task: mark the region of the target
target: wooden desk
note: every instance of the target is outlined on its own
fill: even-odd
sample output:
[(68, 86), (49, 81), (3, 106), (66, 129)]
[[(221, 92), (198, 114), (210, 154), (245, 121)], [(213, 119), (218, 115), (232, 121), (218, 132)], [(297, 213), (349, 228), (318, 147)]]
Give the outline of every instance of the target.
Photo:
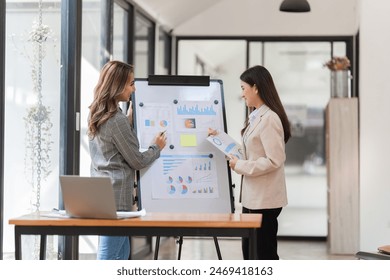
[[(261, 214), (211, 214), (179, 213), (147, 213), (144, 217), (116, 220), (88, 219), (64, 218), (52, 218), (43, 216), (44, 212), (39, 212), (8, 220), (10, 224), (15, 225), (15, 259), (20, 260), (22, 256), (21, 239), (22, 235), (41, 235), (40, 259), (45, 259), (46, 243), (46, 235), (60, 235), (69, 236), (92, 235), (129, 236), (212, 236), (248, 237), (250, 244), (250, 259), (256, 259), (256, 229), (260, 228), (261, 224)], [(65, 256), (65, 260), (71, 258)]]

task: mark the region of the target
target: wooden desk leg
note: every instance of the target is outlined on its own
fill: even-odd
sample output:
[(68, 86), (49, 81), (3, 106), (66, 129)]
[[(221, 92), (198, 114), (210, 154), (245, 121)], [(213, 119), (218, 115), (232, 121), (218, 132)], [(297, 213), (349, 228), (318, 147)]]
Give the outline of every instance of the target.
[(249, 234), (249, 259), (253, 260), (257, 259), (257, 233), (256, 229), (250, 229)]
[(47, 259), (46, 258), (46, 249), (47, 239), (47, 235), (43, 235), (42, 233), (40, 241), (40, 258), (38, 259), (43, 260)]
[(14, 236), (15, 240), (15, 260), (21, 260), (22, 258), (21, 238), (21, 233), (19, 233), (19, 229), (18, 226), (15, 226)]

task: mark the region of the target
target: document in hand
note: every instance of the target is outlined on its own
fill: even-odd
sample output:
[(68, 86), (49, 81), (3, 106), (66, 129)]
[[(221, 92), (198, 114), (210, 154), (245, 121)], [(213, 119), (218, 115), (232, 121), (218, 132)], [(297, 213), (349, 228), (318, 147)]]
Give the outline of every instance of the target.
[(235, 156), (240, 159), (243, 159), (243, 153), (241, 145), (234, 140), (234, 139), (224, 132), (219, 130), (217, 135), (211, 135), (206, 138), (206, 139), (221, 151), (227, 156), (229, 156), (229, 154), (233, 154)]

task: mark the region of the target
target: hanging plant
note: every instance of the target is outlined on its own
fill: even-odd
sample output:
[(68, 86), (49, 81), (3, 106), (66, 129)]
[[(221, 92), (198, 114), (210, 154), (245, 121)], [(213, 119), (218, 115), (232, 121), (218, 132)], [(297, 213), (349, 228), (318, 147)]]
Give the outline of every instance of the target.
[(51, 130), (53, 125), (50, 119), (51, 109), (43, 104), (42, 85), (42, 65), (46, 52), (46, 43), (52, 34), (52, 30), (46, 25), (42, 24), (42, 0), (39, 1), (38, 21), (33, 23), (32, 28), (28, 35), (28, 40), (32, 45), (32, 55), (28, 57), (31, 64), (31, 76), (33, 84), (33, 91), (37, 98), (37, 103), (26, 109), (28, 114), (24, 117), (26, 133), (25, 171), (27, 180), (31, 184), (33, 194), (31, 203), (36, 212), (40, 210), (40, 198), (42, 181), (46, 179), (51, 172), (51, 165), (50, 154), (52, 149)]
[(51, 164), (50, 155), (52, 142), (51, 139), (51, 129), (53, 125), (50, 120), (50, 108), (39, 104), (27, 108), (27, 114), (25, 118), (24, 116), (26, 136), (25, 140), (26, 144), (25, 165), (26, 178), (31, 185), (33, 194), (31, 203), (35, 211), (39, 211), (40, 203), (41, 182), (51, 173)]

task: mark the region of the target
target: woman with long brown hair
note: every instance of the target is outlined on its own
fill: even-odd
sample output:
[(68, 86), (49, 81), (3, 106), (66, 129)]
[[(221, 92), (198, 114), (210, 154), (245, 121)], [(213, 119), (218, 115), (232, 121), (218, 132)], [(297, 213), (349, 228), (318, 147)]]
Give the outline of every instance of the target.
[[(286, 158), (285, 151), (285, 145), (291, 136), (290, 125), (270, 73), (265, 67), (259, 65), (249, 68), (240, 75), (242, 94), (247, 106), (254, 109), (246, 120), (242, 133), (244, 153), (244, 159), (238, 159), (232, 155), (228, 165), (237, 173), (242, 175), (241, 198), (244, 213), (262, 213), (261, 227), (258, 231), (257, 250), (257, 259), (279, 260), (277, 249), (277, 239), (278, 223), (277, 219), (283, 207), (287, 206), (287, 196), (285, 179), (284, 164)], [(249, 245), (248, 240), (244, 237), (242, 247), (244, 259), (248, 259)]]
[[(135, 171), (147, 167), (160, 156), (160, 151), (166, 146), (166, 135), (158, 133), (148, 150), (139, 152), (139, 142), (131, 123), (131, 117), (132, 113), (131, 104), (127, 116), (119, 109), (119, 102), (126, 102), (130, 100), (131, 93), (135, 91), (134, 80), (134, 69), (131, 65), (118, 61), (110, 61), (102, 68), (99, 79), (94, 91), (94, 99), (90, 107), (88, 122), (89, 147), (91, 159), (91, 176), (110, 176), (114, 189), (117, 211), (131, 211), (134, 203), (133, 198)], [(130, 252), (130, 245), (128, 236), (100, 236), (97, 259), (128, 259)]]

